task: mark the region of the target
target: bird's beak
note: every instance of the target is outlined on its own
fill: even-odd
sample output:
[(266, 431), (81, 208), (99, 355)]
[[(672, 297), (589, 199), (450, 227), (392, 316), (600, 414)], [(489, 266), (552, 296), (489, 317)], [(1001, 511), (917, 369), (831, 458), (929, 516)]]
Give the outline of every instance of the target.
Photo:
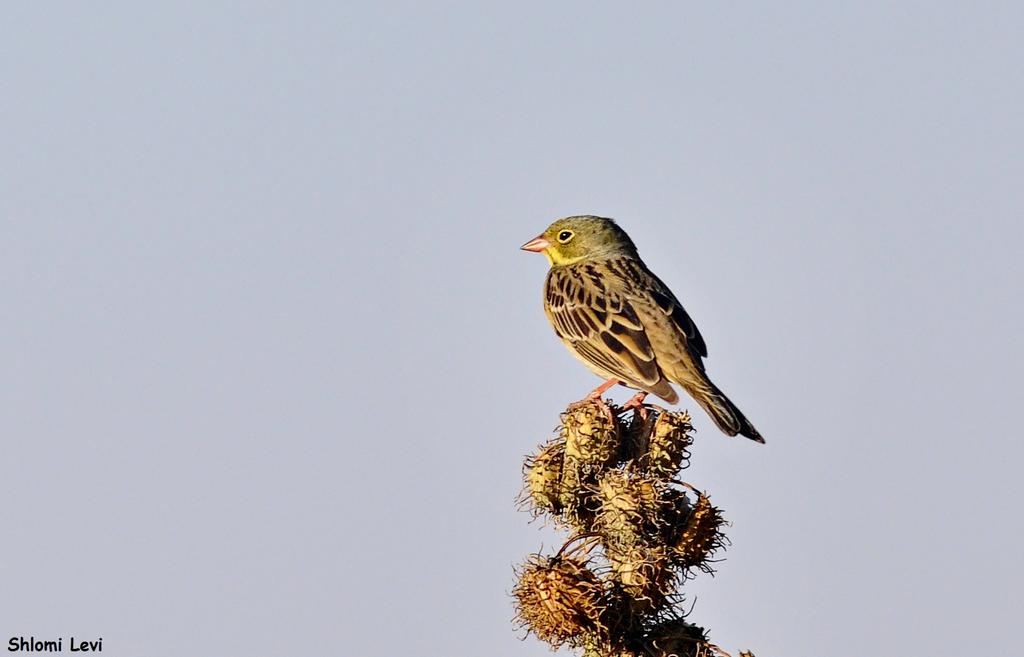
[(523, 250), (534, 252), (542, 252), (551, 246), (551, 244), (547, 239), (542, 236), (538, 236), (521, 246), (522, 251)]

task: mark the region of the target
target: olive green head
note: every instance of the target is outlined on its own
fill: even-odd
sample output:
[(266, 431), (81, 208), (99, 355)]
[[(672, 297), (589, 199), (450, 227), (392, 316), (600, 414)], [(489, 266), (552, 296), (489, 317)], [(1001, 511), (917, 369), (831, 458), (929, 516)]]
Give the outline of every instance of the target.
[(612, 219), (587, 215), (567, 217), (554, 222), (540, 235), (521, 247), (525, 250), (544, 253), (552, 265), (567, 265), (586, 260), (597, 259), (619, 255), (636, 255), (636, 248), (629, 237)]

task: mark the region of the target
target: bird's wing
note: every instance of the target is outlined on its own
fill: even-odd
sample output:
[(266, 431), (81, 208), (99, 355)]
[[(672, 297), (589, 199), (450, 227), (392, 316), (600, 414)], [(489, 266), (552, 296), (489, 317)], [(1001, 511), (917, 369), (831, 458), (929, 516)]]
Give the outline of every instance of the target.
[(618, 291), (608, 289), (603, 278), (572, 267), (557, 267), (551, 269), (547, 278), (545, 310), (557, 334), (580, 358), (635, 388), (663, 390), (668, 387), (657, 364), (654, 351), (636, 312), (625, 295)]
[(635, 284), (634, 293), (647, 298), (665, 315), (669, 318), (678, 335), (682, 337), (696, 364), (703, 370), (702, 358), (708, 355), (707, 346), (697, 327), (682, 305), (667, 286), (641, 262), (631, 261), (623, 264), (629, 268), (629, 279)]

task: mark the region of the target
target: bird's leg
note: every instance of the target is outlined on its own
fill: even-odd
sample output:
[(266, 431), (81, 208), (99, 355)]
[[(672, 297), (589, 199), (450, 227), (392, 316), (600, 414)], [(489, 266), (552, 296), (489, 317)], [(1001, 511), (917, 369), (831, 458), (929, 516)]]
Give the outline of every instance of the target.
[(616, 378), (610, 378), (592, 391), (583, 399), (586, 401), (600, 399), (604, 393), (620, 381)]
[(644, 391), (641, 391), (636, 394), (622, 406), (622, 412), (632, 408), (646, 423), (647, 417), (647, 409), (645, 408), (643, 403), (648, 393)]

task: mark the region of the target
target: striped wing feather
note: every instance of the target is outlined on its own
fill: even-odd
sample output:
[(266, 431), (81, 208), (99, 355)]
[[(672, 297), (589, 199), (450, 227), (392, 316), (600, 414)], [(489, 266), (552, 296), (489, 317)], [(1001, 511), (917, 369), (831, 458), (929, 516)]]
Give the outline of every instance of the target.
[(557, 267), (550, 270), (547, 278), (545, 310), (558, 336), (583, 360), (597, 370), (636, 388), (672, 393), (659, 368), (654, 351), (634, 308), (625, 294), (607, 287), (602, 277), (596, 274), (591, 276), (585, 268)]
[(630, 279), (635, 282), (636, 293), (643, 298), (647, 298), (669, 318), (679, 337), (683, 338), (687, 349), (690, 353), (695, 364), (703, 371), (704, 367), (702, 359), (708, 355), (706, 344), (697, 327), (682, 305), (667, 286), (654, 274), (641, 264), (625, 260), (621, 265), (631, 273)]

